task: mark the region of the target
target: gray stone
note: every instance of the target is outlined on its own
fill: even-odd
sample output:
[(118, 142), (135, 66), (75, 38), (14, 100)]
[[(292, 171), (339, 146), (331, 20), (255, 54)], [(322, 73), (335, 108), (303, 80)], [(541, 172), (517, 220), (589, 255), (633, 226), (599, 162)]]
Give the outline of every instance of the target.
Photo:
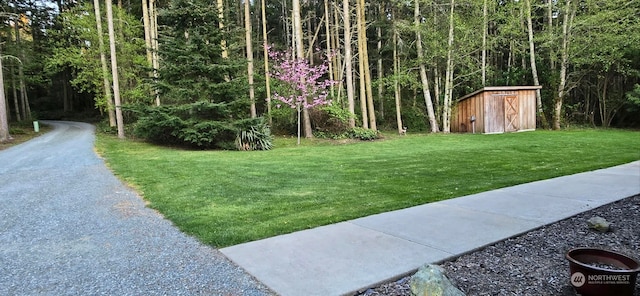
[(465, 296), (465, 294), (453, 285), (444, 273), (444, 270), (440, 267), (436, 265), (426, 264), (419, 269), (417, 273), (412, 276), (410, 280), (410, 286), (412, 294), (418, 296)]
[(588, 227), (590, 228), (604, 233), (609, 231), (610, 229), (610, 224), (607, 220), (603, 218), (598, 216), (595, 216), (587, 220)]

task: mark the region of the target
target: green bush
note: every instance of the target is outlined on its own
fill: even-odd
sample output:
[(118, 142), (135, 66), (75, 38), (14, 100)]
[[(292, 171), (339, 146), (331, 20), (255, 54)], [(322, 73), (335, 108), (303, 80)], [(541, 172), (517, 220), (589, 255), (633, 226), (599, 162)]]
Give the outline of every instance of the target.
[(271, 146), (264, 142), (270, 138), (270, 131), (260, 125), (264, 125), (262, 119), (233, 119), (232, 104), (226, 103), (197, 102), (183, 105), (165, 105), (157, 107), (137, 106), (136, 111), (138, 118), (133, 131), (134, 135), (154, 143), (165, 145), (180, 146), (191, 148), (208, 149), (236, 149), (236, 139), (244, 131), (252, 131), (261, 132), (260, 137), (252, 137), (259, 142), (248, 144), (255, 149), (264, 149)]
[(347, 132), (342, 133), (338, 134), (325, 132), (319, 131), (313, 131), (313, 133), (314, 137), (322, 139), (328, 139), (337, 140), (349, 138), (349, 133)]
[(139, 118), (134, 127), (134, 135), (155, 143), (167, 145), (178, 145), (182, 142), (178, 135), (181, 130), (186, 127), (185, 122), (180, 118), (172, 114), (172, 108), (168, 106), (162, 106), (158, 107), (147, 107), (139, 113)]
[(274, 133), (280, 135), (289, 135), (297, 133), (297, 117), (296, 110), (288, 107), (282, 107), (280, 108), (272, 108), (271, 112), (272, 120), (272, 124), (271, 128)]
[(352, 116), (348, 110), (343, 109), (336, 105), (329, 105), (316, 108), (313, 108), (309, 110), (310, 117), (315, 131), (321, 132), (325, 134), (341, 135), (349, 130), (349, 120)]
[(358, 127), (357, 127), (350, 130), (349, 130), (348, 134), (349, 138), (362, 140), (364, 141), (368, 141), (375, 140), (380, 138), (378, 132), (370, 129), (366, 129)]
[(428, 120), (425, 113), (422, 109), (418, 107), (412, 106), (402, 110), (402, 121), (404, 126), (408, 127), (409, 130), (414, 131), (426, 131), (429, 127)]
[(235, 146), (232, 145), (238, 130), (229, 122), (215, 121), (207, 121), (189, 120), (186, 125), (178, 134), (179, 138), (185, 142), (197, 147), (208, 149), (231, 149)]

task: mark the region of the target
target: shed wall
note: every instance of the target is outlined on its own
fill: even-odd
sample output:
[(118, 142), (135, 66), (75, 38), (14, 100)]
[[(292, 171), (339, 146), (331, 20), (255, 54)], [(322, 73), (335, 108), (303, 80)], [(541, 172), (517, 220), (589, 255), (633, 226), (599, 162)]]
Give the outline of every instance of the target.
[(520, 90), (518, 96), (519, 97), (520, 109), (521, 126), (520, 130), (536, 130), (536, 112), (537, 108), (536, 99), (536, 90)]
[(474, 127), (470, 120), (471, 116), (475, 116), (475, 132), (482, 132), (484, 129), (484, 111), (483, 113), (484, 98), (482, 94), (478, 94), (460, 102), (456, 106), (454, 110), (455, 114), (452, 118), (451, 128), (452, 132), (471, 133)]

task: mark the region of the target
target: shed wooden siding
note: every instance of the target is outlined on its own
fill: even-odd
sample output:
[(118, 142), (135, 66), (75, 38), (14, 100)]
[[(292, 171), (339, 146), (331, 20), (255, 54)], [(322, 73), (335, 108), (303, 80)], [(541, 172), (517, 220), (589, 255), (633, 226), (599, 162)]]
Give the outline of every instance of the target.
[(536, 89), (542, 88), (539, 86), (512, 86), (510, 87), (486, 87), (482, 89), (463, 97), (457, 101), (452, 118), (451, 127), (452, 132), (456, 132), (469, 133), (474, 131), (470, 118), (475, 115), (475, 133), (498, 133), (516, 131), (535, 130), (536, 124)]

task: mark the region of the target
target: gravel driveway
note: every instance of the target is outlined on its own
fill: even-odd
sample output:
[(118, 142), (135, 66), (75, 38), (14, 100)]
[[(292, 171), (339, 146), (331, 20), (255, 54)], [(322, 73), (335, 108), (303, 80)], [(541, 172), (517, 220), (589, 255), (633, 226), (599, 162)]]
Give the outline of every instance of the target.
[(94, 127), (88, 124), (72, 122), (43, 122), (55, 126), (54, 130), (33, 140), (0, 152), (0, 295), (272, 295), (268, 289), (230, 261), (215, 249), (204, 245), (180, 232), (168, 221), (156, 212), (145, 207), (143, 200), (113, 176), (93, 151)]

